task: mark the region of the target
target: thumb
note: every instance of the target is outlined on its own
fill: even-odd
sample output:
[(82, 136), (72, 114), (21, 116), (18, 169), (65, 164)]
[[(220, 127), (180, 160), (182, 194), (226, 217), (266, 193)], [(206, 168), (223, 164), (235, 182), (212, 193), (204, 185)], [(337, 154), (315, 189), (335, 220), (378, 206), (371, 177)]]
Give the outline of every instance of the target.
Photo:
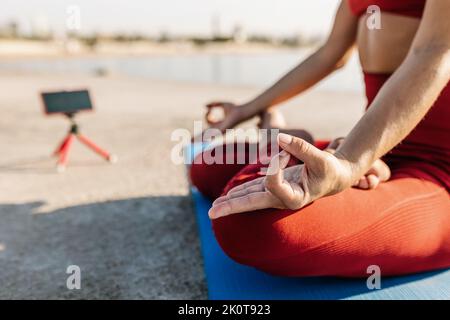
[(319, 161), (323, 161), (323, 156), (322, 151), (317, 148), (311, 144), (300, 138), (289, 135), (288, 134), (280, 133), (278, 136), (278, 143), (282, 149), (283, 149), (298, 159), (302, 161), (307, 165), (314, 166)]

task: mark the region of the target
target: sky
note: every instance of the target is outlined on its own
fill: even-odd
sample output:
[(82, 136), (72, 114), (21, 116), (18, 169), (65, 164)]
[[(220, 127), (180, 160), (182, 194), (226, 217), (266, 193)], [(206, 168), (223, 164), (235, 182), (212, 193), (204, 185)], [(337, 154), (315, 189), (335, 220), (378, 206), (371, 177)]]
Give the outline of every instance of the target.
[(74, 5), (79, 7), (81, 33), (99, 32), (104, 33), (140, 33), (150, 35), (157, 35), (163, 32), (175, 35), (211, 35), (214, 20), (222, 33), (228, 33), (238, 24), (248, 33), (262, 33), (275, 36), (290, 35), (297, 33), (308, 35), (323, 35), (328, 32), (339, 0), (2, 0), (2, 10), (0, 10), (0, 26), (13, 20), (18, 22), (22, 32), (29, 32), (33, 26), (41, 28), (50, 27), (56, 34), (65, 32), (68, 16), (67, 9)]

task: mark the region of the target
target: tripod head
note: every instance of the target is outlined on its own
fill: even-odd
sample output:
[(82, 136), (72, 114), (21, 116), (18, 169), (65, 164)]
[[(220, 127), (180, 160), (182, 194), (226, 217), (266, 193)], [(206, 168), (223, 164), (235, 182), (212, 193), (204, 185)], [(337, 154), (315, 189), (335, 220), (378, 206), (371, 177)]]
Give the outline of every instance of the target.
[(75, 118), (76, 112), (72, 112), (68, 113), (64, 113), (64, 114), (69, 120), (71, 124), (71, 127), (69, 132), (73, 134), (78, 134), (79, 130), (79, 127), (75, 120)]
[(77, 112), (71, 112), (69, 113), (63, 113), (64, 115), (70, 119), (73, 119), (75, 116)]

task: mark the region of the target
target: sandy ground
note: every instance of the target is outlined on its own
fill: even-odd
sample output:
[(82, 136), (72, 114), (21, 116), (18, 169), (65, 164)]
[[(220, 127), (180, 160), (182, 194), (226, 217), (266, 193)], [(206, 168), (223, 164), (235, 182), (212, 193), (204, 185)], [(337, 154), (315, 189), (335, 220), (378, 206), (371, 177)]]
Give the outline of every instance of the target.
[[(206, 298), (207, 290), (205, 284), (194, 213), (188, 190), (184, 167), (172, 164), (169, 155), (174, 143), (170, 141), (170, 133), (177, 128), (192, 129), (194, 120), (201, 118), (204, 102), (222, 98), (241, 102), (258, 92), (256, 88), (239, 88), (169, 83), (122, 77), (59, 76), (0, 74), (0, 267), (0, 298), (30, 298), (37, 299), (84, 298), (151, 299)], [(117, 154), (120, 160), (114, 165), (106, 163), (79, 144), (74, 145), (67, 173), (57, 174), (50, 154), (67, 130), (68, 122), (60, 116), (46, 117), (42, 115), (38, 94), (40, 90), (88, 87), (93, 95), (97, 108), (95, 113), (86, 113), (79, 116), (82, 131), (101, 145)], [(309, 129), (320, 138), (344, 135), (361, 114), (364, 101), (358, 94), (313, 91), (282, 107), (290, 125)], [(81, 270), (81, 290), (67, 290), (66, 285), (66, 267), (77, 264)]]

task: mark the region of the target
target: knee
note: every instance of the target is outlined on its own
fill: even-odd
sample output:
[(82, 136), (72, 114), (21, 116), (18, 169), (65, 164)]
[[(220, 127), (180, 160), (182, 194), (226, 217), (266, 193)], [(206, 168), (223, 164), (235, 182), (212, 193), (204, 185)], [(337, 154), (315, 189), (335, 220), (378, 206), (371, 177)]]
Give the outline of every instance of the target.
[[(247, 222), (248, 219), (237, 216), (239, 215), (234, 215), (213, 220), (212, 222), (214, 234), (219, 245), (225, 254), (236, 262), (245, 265), (256, 266), (258, 258), (258, 253), (260, 253), (259, 238), (257, 233), (255, 239), (253, 236), (255, 229), (249, 229)], [(254, 213), (243, 213), (243, 215), (252, 214)]]
[(328, 231), (325, 222), (315, 220), (312, 224), (301, 217), (310, 214), (308, 209), (297, 212), (286, 210), (267, 209), (257, 211), (233, 215), (213, 220), (213, 227), (216, 238), (223, 251), (232, 259), (238, 263), (252, 267), (273, 275), (302, 277), (307, 276), (332, 275), (335, 271), (332, 267), (340, 263), (340, 253), (334, 252), (333, 241), (339, 237)]
[(292, 245), (286, 235), (283, 227), (276, 223), (276, 220), (281, 219), (284, 215), (288, 214), (287, 211), (268, 209), (234, 215), (213, 220), (213, 230), (218, 243), (225, 254), (237, 263), (249, 266), (271, 274), (282, 275), (290, 275), (289, 270), (287, 270), (283, 264), (283, 257), (291, 255)]
[(226, 185), (233, 176), (241, 169), (242, 165), (229, 164), (218, 164), (214, 163), (210, 164), (205, 163), (202, 159), (203, 155), (199, 154), (191, 165), (189, 173), (191, 183), (204, 195), (211, 199), (215, 199), (221, 195)]
[(192, 185), (196, 187), (202, 194), (210, 198), (216, 198), (220, 192), (217, 191), (214, 184), (214, 177), (211, 175), (214, 174), (214, 170), (212, 170), (212, 166), (207, 165), (203, 162), (198, 161), (194, 161), (190, 167), (189, 174)]

